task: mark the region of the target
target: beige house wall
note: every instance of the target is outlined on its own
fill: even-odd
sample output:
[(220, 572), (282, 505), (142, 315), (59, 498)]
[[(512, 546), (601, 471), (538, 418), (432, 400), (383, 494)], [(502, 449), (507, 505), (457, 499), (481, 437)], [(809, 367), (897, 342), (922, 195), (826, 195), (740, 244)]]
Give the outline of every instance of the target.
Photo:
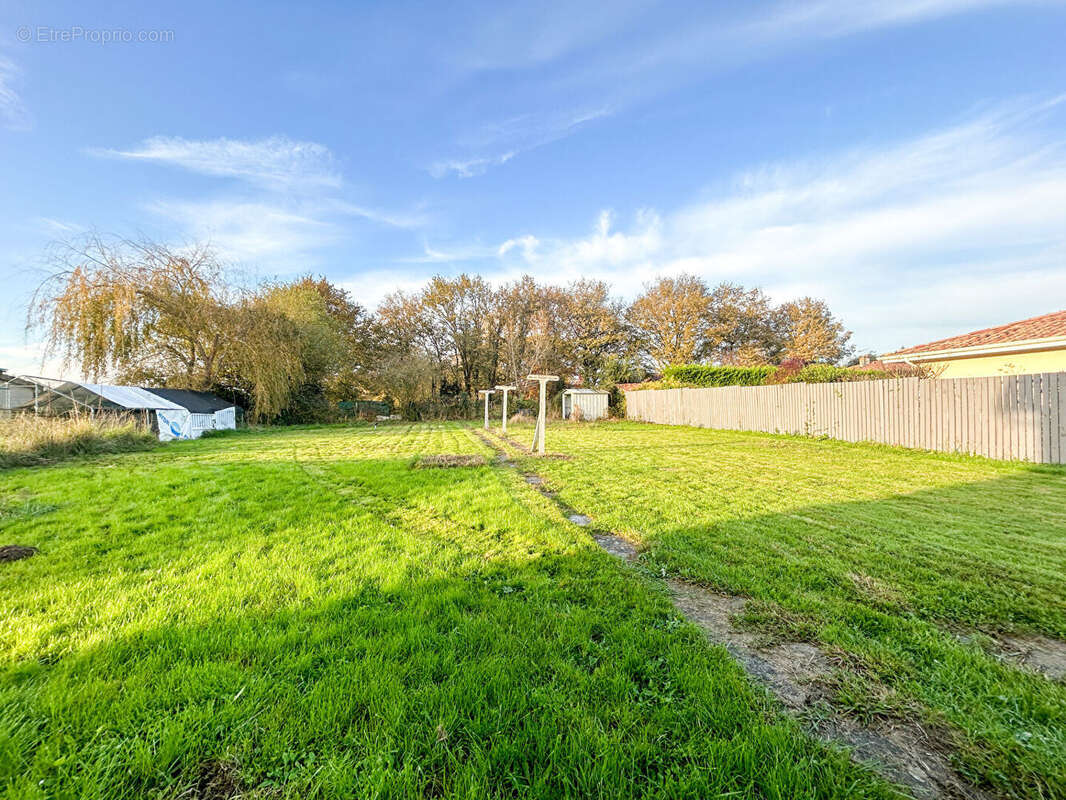
[(938, 376), (944, 378), (989, 377), (1011, 375), (1062, 372), (1066, 371), (1066, 349), (1046, 350), (1019, 353), (938, 360), (924, 360), (918, 363), (938, 370), (942, 369)]

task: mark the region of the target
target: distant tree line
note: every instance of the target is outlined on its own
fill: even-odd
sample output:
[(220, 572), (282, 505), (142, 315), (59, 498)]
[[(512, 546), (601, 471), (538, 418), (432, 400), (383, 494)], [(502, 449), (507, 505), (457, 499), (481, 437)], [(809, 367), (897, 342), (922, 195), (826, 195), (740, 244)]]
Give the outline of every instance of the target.
[(341, 400), (385, 397), (410, 414), (440, 413), (471, 407), (477, 390), (500, 383), (520, 383), (533, 371), (558, 373), (568, 382), (604, 387), (657, 374), (670, 365), (698, 363), (753, 366), (792, 361), (833, 364), (849, 356), (849, 334), (823, 301), (809, 297), (775, 306), (761, 290), (724, 282), (712, 288), (691, 274), (660, 278), (629, 304), (613, 296), (607, 282), (582, 279), (563, 286), (539, 283), (529, 276), (497, 287), (478, 275), (436, 276), (418, 291), (393, 293), (371, 314), (349, 292), (325, 279), (306, 276), (290, 281), (260, 281), (248, 286), (232, 276), (208, 246), (175, 247), (95, 236), (56, 247), (52, 254), (53, 272), (39, 287), (31, 308), (30, 323), (45, 329), (50, 350), (92, 377), (108, 376), (118, 382), (214, 390), (242, 402), (256, 420), (296, 421), (328, 418)]

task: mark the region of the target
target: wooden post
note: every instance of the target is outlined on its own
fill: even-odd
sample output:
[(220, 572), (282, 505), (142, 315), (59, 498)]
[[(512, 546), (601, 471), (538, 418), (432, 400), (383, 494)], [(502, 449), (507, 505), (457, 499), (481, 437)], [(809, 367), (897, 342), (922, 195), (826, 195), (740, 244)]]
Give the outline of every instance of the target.
[(502, 409), (502, 435), (506, 436), (507, 432), (508, 410), (508, 395), (509, 391), (516, 390), (517, 386), (507, 385), (497, 385), (494, 390), (503, 392)]
[(485, 402), (484, 413), (484, 429), (489, 431), (489, 405), (490, 395), (494, 393), (494, 390), (489, 389), (485, 390), (479, 390), (479, 394), (484, 395)]
[(531, 374), (527, 376), (527, 380), (535, 380), (539, 382), (539, 409), (537, 425), (535, 431), (533, 444), (533, 448), (542, 456), (545, 452), (546, 403), (546, 383), (560, 380), (558, 376), (535, 374)]

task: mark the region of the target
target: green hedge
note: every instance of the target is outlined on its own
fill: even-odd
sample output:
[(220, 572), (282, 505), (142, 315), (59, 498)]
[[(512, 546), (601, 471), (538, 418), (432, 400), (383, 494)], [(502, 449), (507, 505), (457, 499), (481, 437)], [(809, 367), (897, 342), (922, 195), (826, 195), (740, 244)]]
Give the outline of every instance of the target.
[(858, 370), (826, 364), (810, 364), (797, 370), (791, 370), (786, 367), (766, 366), (745, 367), (701, 365), (676, 365), (664, 367), (662, 380), (643, 383), (636, 388), (643, 390), (681, 388), (696, 388), (734, 386), (752, 386), (789, 383), (821, 383), (878, 380), (901, 377), (898, 373), (881, 370)]
[(676, 383), (688, 386), (705, 387), (714, 387), (740, 385), (747, 386), (763, 385), (769, 381), (777, 370), (772, 366), (757, 366), (749, 367), (698, 365), (671, 365), (663, 369), (663, 383)]

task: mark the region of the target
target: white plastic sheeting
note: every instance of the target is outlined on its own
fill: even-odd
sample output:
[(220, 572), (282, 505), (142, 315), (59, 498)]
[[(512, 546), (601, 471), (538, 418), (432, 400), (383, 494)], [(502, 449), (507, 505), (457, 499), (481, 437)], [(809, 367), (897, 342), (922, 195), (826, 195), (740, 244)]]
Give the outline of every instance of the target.
[(235, 406), (212, 413), (192, 413), (180, 407), (176, 410), (156, 410), (160, 441), (168, 441), (176, 439), (195, 439), (200, 437), (205, 430), (236, 429)]
[(149, 391), (138, 387), (83, 383), (79, 383), (80, 386), (112, 403), (128, 409), (148, 409), (157, 410), (161, 409), (176, 410), (182, 410), (181, 406), (156, 395)]
[(170, 441), (176, 439), (187, 439), (198, 438), (192, 433), (191, 414), (187, 410), (178, 408), (173, 410), (156, 410), (160, 441)]

